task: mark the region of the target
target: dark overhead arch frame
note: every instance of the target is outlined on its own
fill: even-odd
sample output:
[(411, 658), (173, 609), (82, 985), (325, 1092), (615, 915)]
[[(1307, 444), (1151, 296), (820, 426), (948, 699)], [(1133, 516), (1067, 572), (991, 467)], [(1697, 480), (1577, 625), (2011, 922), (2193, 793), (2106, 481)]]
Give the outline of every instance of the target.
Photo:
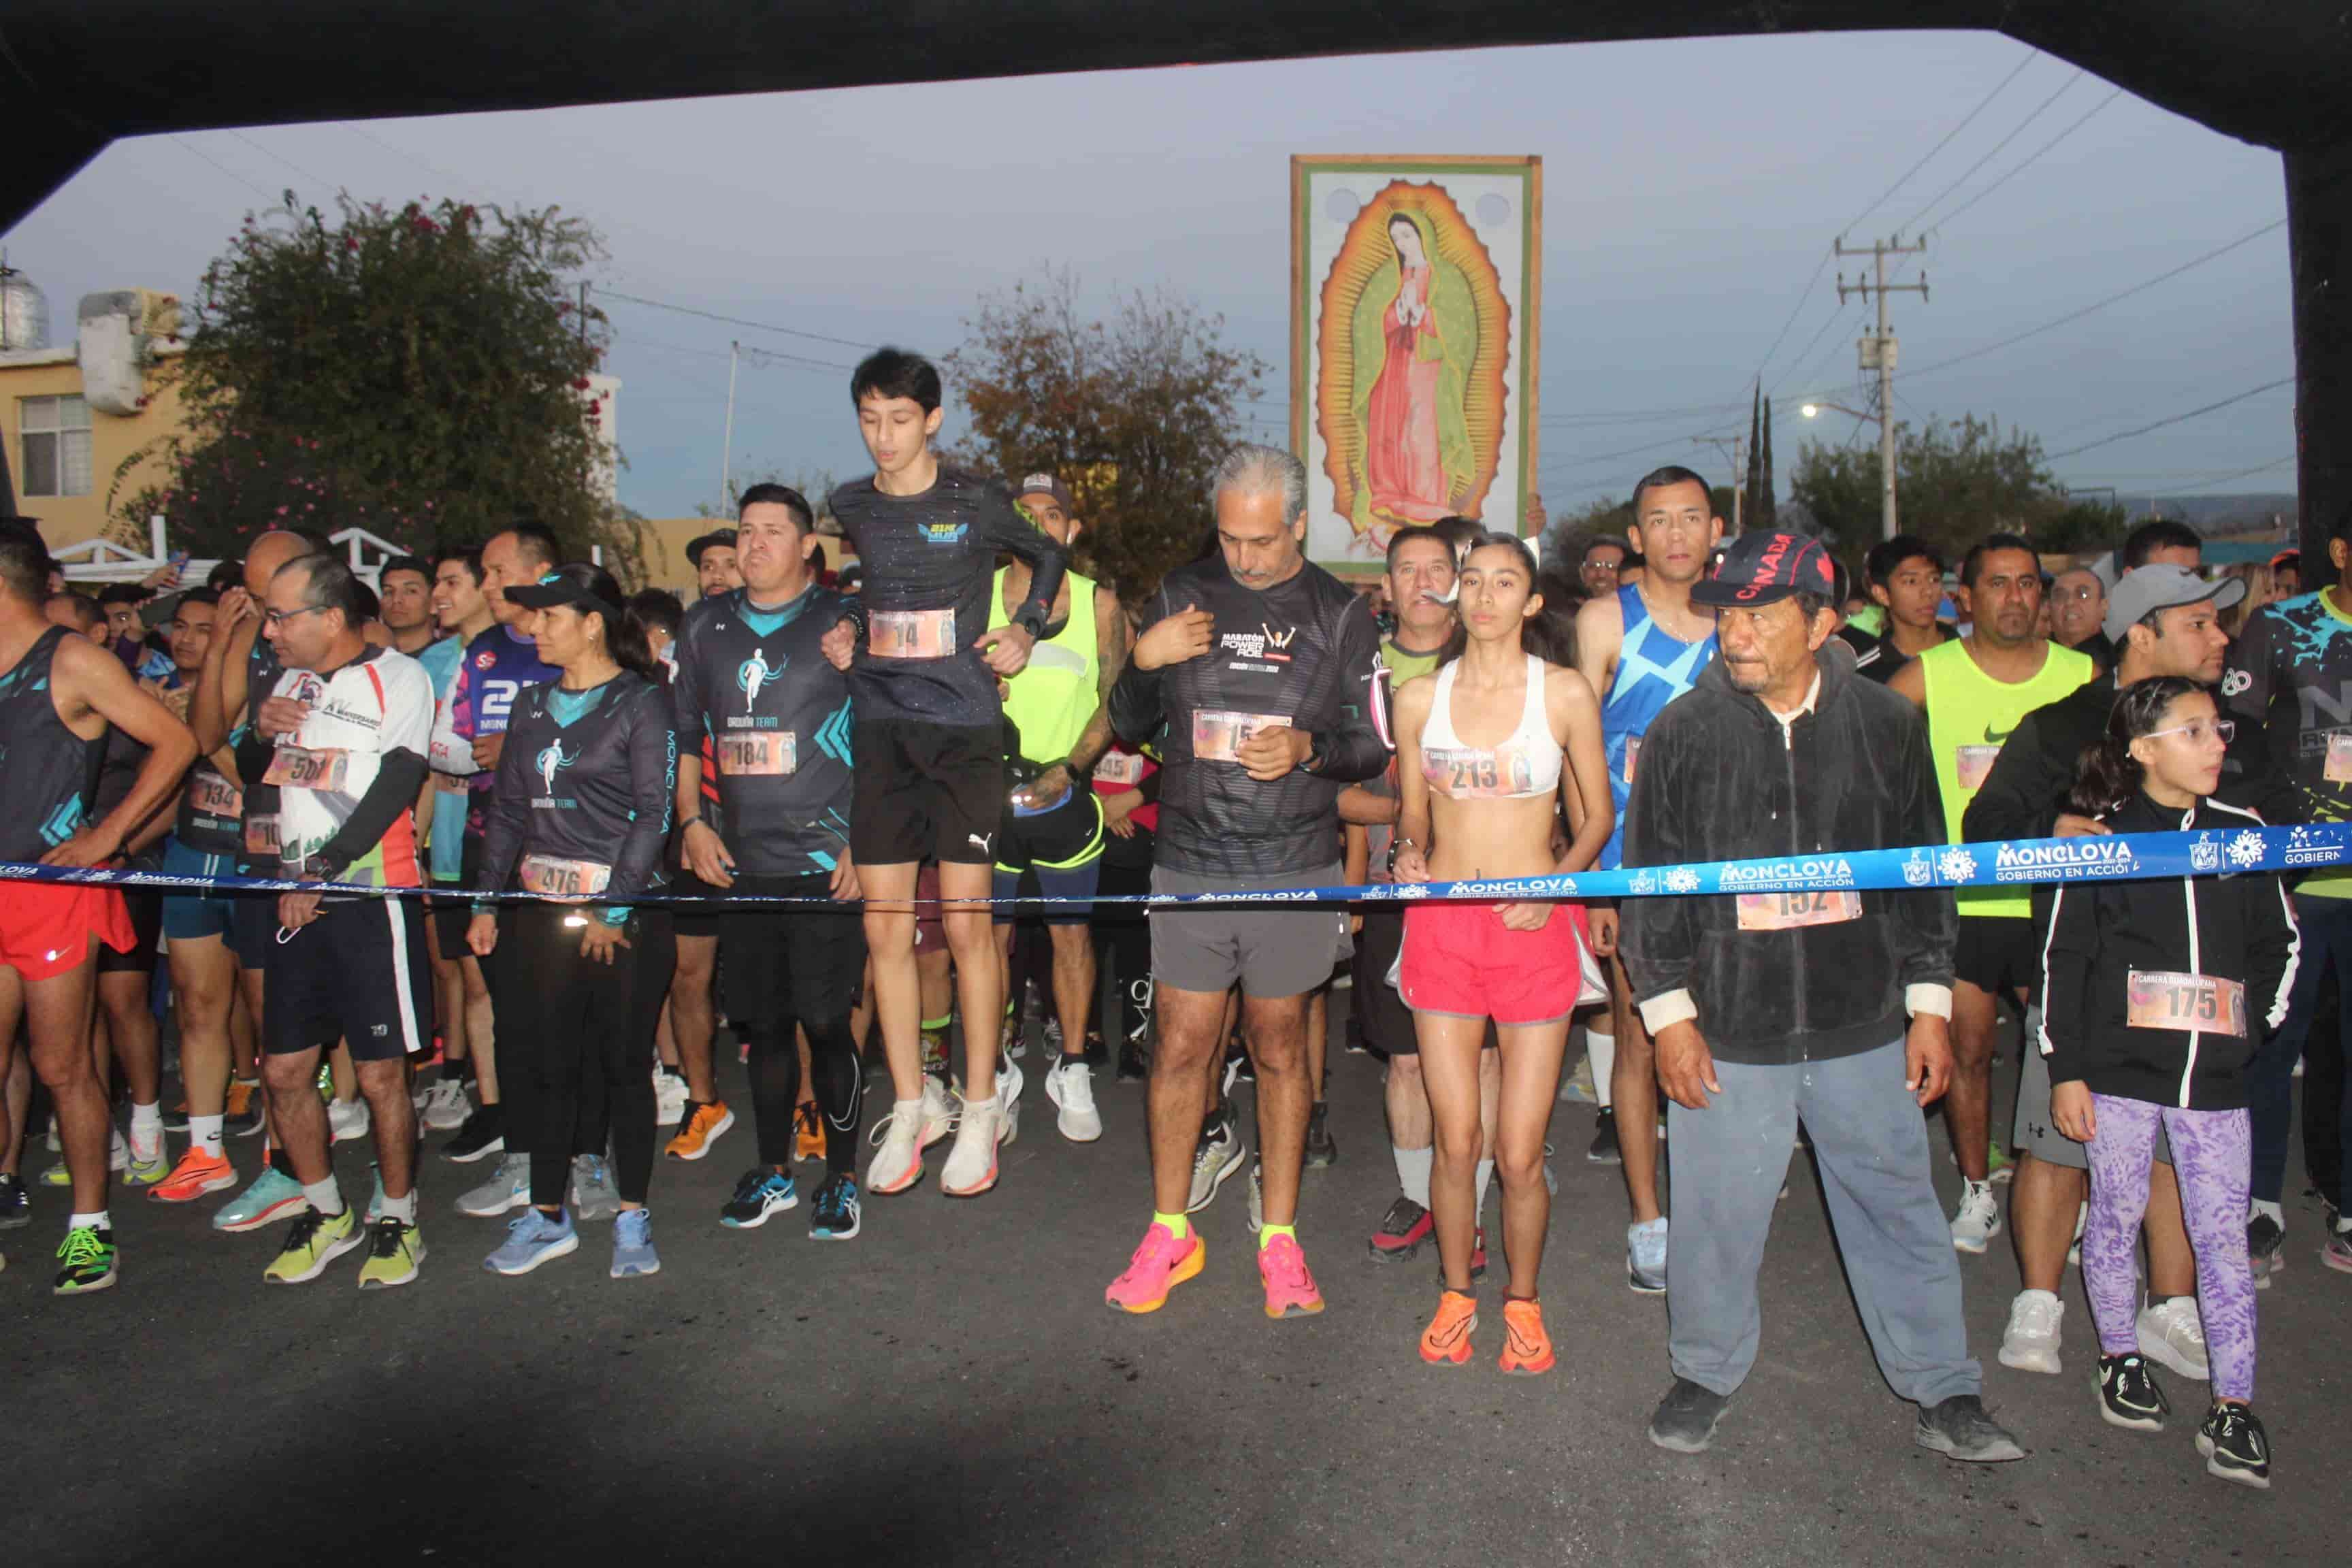
[[(0, 15), (0, 231), (5, 231), (116, 137), (194, 129), (575, 105), (656, 99), (1426, 48), (1433, 37), (1430, 11), (1320, 0), (1169, 0), (1136, 6), (1095, 0), (898, 0), (886, 7), (819, 0), (405, 0), (364, 8), (308, 0), (13, 0)], [(2000, 30), (2222, 132), (2282, 152), (2288, 195), (2298, 380), (2299, 467), (2306, 549), (2321, 546), (2327, 520), (2352, 504), (2352, 302), (2343, 287), (2352, 211), (2352, 9), (2336, 0), (1485, 0), (1442, 15), (1444, 38), (1460, 47), (1897, 28)], [(0, 508), (10, 500), (0, 457)]]

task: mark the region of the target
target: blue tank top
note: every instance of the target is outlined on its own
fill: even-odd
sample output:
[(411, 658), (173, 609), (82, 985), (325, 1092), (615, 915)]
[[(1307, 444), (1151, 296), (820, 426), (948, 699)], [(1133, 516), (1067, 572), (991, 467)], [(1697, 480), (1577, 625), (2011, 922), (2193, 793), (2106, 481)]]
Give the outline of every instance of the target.
[(1683, 643), (1652, 619), (1637, 585), (1626, 584), (1617, 591), (1624, 627), (1616, 670), (1601, 709), (1601, 725), (1616, 821), (1598, 862), (1601, 869), (1616, 869), (1621, 864), (1625, 814), (1640, 742), (1652, 720), (1672, 700), (1690, 689), (1697, 676), (1716, 656), (1718, 642), (1713, 631), (1700, 643)]

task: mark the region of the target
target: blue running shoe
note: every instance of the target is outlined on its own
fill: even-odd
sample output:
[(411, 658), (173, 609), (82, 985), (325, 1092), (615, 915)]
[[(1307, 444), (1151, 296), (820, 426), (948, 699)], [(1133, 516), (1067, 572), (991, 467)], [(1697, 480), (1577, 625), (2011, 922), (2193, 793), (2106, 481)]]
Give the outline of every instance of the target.
[(621, 1209), (614, 1222), (613, 1256), (609, 1273), (614, 1279), (652, 1275), (659, 1272), (661, 1265), (653, 1242), (648, 1208)]
[(847, 1173), (831, 1174), (819, 1189), (814, 1200), (810, 1235), (814, 1241), (845, 1241), (858, 1236), (861, 1220), (861, 1208), (856, 1181)]
[(273, 1164), (265, 1166), (258, 1177), (244, 1191), (215, 1213), (211, 1222), (214, 1228), (226, 1232), (247, 1232), (301, 1212), (308, 1207), (300, 1184)]
[(18, 1228), (29, 1224), (31, 1218), (27, 1194), (20, 1179), (13, 1174), (0, 1174), (0, 1229)]
[(560, 1210), (552, 1216), (530, 1206), (509, 1224), (509, 1239), (485, 1259), (486, 1268), (510, 1277), (527, 1274), (547, 1261), (575, 1252), (580, 1242), (569, 1211)]
[(795, 1182), (787, 1174), (764, 1166), (745, 1173), (739, 1180), (730, 1199), (722, 1207), (720, 1222), (730, 1228), (756, 1228), (773, 1215), (792, 1209), (798, 1204)]

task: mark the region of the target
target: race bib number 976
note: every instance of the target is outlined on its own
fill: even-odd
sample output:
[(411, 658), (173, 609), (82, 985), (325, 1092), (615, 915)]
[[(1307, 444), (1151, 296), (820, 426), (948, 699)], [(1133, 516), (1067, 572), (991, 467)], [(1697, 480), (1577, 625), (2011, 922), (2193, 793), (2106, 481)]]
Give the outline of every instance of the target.
[(600, 863), (540, 855), (526, 856), (520, 867), (520, 879), (524, 890), (541, 896), (574, 900), (592, 898), (603, 893), (609, 882), (610, 866)]

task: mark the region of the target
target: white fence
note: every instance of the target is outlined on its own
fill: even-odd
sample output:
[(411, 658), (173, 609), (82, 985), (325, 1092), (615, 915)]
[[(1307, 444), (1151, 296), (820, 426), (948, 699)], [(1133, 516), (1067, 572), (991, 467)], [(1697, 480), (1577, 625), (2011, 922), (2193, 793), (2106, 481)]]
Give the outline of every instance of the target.
[[(60, 549), (53, 553), (64, 564), (67, 580), (72, 584), (138, 583), (169, 563), (166, 519), (159, 514), (149, 518), (151, 552), (143, 554), (102, 537)], [(407, 552), (391, 542), (355, 526), (330, 535), (331, 542), (344, 550), (353, 572), (375, 589), (383, 563)], [(191, 559), (182, 565), (181, 586), (201, 585), (218, 563), (211, 559)]]

